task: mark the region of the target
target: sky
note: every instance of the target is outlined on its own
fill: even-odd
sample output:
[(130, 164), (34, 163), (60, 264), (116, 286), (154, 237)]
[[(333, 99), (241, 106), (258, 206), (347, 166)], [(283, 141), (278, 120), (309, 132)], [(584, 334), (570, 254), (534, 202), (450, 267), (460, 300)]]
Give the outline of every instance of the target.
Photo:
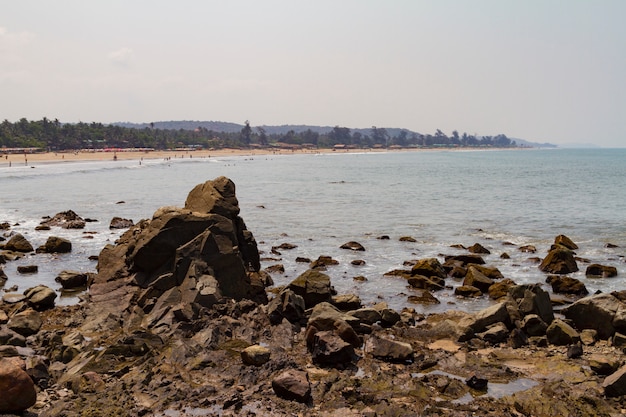
[(298, 124), (367, 128), (372, 126), (406, 128), (420, 133), (453, 132), (483, 135), (505, 134), (509, 137), (558, 144), (586, 143), (606, 147), (626, 147), (626, 0), (389, 0), (219, 0), (118, 0), (96, 1), (72, 0), (0, 0), (0, 120), (39, 120), (45, 117), (63, 122), (149, 122), (179, 120), (242, 122), (249, 120), (252, 126)]

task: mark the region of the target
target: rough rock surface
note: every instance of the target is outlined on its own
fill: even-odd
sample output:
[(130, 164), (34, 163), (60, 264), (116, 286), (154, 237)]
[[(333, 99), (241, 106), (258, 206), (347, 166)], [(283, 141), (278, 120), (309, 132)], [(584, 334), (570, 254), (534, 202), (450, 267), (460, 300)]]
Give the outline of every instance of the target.
[(27, 409), (35, 404), (37, 396), (35, 385), (29, 375), (12, 361), (7, 359), (0, 359), (0, 396), (0, 413), (20, 413)]

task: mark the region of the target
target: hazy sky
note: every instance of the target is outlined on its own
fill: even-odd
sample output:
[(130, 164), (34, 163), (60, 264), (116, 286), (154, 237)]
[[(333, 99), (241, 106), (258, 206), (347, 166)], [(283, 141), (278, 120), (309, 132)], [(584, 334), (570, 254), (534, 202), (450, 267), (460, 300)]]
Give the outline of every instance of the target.
[(607, 147), (626, 147), (626, 0), (529, 0), (519, 1), (497, 0), (330, 0), (170, 1), (0, 0), (0, 120), (56, 118), (63, 122), (145, 122), (171, 120), (214, 120), (253, 124), (306, 124), (353, 127), (401, 127), (425, 133), (458, 131), (483, 135), (500, 134), (536, 141), (558, 143), (593, 143)]

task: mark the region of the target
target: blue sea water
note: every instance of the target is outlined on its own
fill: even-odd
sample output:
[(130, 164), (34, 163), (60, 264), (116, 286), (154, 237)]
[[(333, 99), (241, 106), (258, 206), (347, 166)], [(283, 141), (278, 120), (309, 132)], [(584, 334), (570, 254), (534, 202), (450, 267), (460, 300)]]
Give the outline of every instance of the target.
[[(339, 293), (356, 293), (368, 304), (386, 300), (393, 308), (412, 307), (424, 312), (455, 308), (473, 311), (489, 305), (488, 298), (458, 299), (452, 291), (460, 282), (448, 277), (449, 288), (435, 294), (442, 303), (431, 307), (412, 305), (406, 300), (412, 293), (402, 278), (383, 276), (386, 271), (404, 268), (404, 261), (468, 252), (449, 245), (480, 243), (492, 252), (484, 260), (518, 283), (542, 283), (548, 291), (546, 276), (529, 257), (543, 257), (557, 235), (565, 234), (580, 246), (577, 255), (592, 262), (618, 267), (617, 278), (585, 278), (586, 263), (578, 262), (581, 271), (570, 275), (583, 281), (590, 292), (626, 289), (626, 149), (535, 150), (382, 152), (274, 155), (248, 157), (178, 158), (167, 160), (81, 162), (38, 164), (36, 168), (0, 165), (0, 222), (6, 221), (13, 225), (11, 231), (23, 233), (36, 248), (51, 235), (69, 238), (74, 244), (71, 255), (32, 255), (4, 266), (9, 286), (18, 285), (21, 291), (40, 282), (58, 289), (54, 279), (62, 269), (95, 271), (96, 263), (87, 258), (98, 253), (105, 244), (114, 242), (121, 232), (108, 230), (110, 220), (114, 215), (135, 220), (150, 218), (157, 208), (168, 205), (183, 206), (187, 193), (197, 184), (224, 174), (235, 182), (243, 218), (263, 251), (263, 267), (282, 263), (286, 273), (272, 275), (277, 285), (285, 285), (306, 269), (308, 265), (294, 262), (296, 257), (331, 256), (341, 262), (326, 271)], [(71, 209), (82, 217), (100, 220), (81, 230), (34, 231), (41, 218)], [(364, 245), (367, 251), (355, 252), (339, 249), (339, 245), (354, 240)], [(16, 266), (37, 263), (40, 272), (33, 275), (19, 275)], [(271, 255), (271, 247), (286, 242), (296, 244), (298, 248)], [(519, 245), (536, 245), (537, 254), (519, 252)], [(400, 242), (401, 236), (412, 236), (417, 242)], [(66, 297), (61, 303), (76, 303), (76, 297)], [(366, 261), (364, 266), (350, 265), (356, 259)], [(367, 281), (354, 281), (354, 276), (365, 276)], [(620, 247), (607, 249), (607, 242)], [(499, 258), (504, 251), (511, 259)], [(387, 234), (390, 240), (376, 239)]]

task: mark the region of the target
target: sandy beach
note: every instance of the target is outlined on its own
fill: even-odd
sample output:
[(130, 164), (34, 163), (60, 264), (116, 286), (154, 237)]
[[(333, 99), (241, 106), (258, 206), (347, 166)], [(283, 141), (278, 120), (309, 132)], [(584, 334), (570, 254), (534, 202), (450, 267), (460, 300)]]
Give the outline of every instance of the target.
[(339, 150), (325, 149), (243, 149), (225, 148), (227, 149), (199, 150), (144, 151), (101, 151), (97, 152), (85, 151), (32, 153), (22, 154), (10, 154), (0, 155), (0, 167), (26, 165), (33, 166), (39, 163), (99, 161), (113, 160), (143, 160), (187, 158), (201, 158), (235, 156), (252, 156), (275, 155), (306, 154), (362, 152), (387, 152), (387, 149), (343, 149)]

